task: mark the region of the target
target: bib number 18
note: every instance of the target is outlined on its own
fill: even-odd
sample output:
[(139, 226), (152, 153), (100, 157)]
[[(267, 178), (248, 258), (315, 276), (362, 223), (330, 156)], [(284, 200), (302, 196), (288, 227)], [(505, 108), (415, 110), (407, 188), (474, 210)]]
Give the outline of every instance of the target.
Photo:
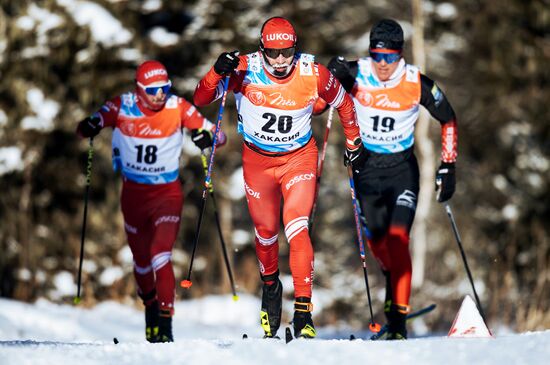
[(154, 164), (157, 160), (157, 150), (158, 150), (157, 146), (153, 145), (146, 145), (148, 146), (140, 145), (136, 145), (135, 147), (137, 150), (137, 162), (140, 163), (144, 162), (148, 164)]

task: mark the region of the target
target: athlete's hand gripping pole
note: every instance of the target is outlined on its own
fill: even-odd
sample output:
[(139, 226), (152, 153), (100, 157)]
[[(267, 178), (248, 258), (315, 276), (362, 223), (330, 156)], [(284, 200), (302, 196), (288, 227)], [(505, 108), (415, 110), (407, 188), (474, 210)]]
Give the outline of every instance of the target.
[(314, 218), (317, 206), (317, 203), (320, 186), (321, 179), (326, 152), (328, 144), (328, 139), (331, 127), (334, 110), (334, 107), (330, 107), (328, 115), (324, 138), (323, 149), (319, 161), (318, 165), (317, 178), (316, 184), (314, 201), (309, 222), (309, 229), (310, 235), (313, 231), (313, 226)]
[[(347, 162), (347, 168), (351, 192), (357, 236), (359, 245), (360, 255), (362, 263), (363, 269), (369, 308), (370, 311), (371, 323), (369, 324), (369, 328), (372, 332), (377, 333), (379, 332), (381, 328), (380, 324), (374, 322), (374, 318), (373, 314), (371, 298), (369, 285), (367, 272), (366, 261), (365, 248), (363, 239), (360, 219), (359, 214), (359, 210), (358, 203), (356, 197), (356, 192), (354, 184), (353, 175), (353, 171), (352, 167), (351, 162)], [(366, 235), (369, 240), (372, 236), (367, 227), (363, 227)]]
[(84, 206), (83, 219), (81, 233), (81, 240), (80, 255), (78, 272), (77, 283), (77, 293), (73, 300), (73, 304), (79, 304), (81, 300), (80, 294), (81, 286), (81, 281), (82, 269), (84, 254), (84, 248), (87, 216), (88, 200), (90, 187), (92, 166), (93, 156), (94, 151), (93, 148), (93, 137), (89, 137), (89, 143), (86, 174), (86, 181), (84, 197)]
[[(208, 189), (213, 203), (214, 209), (215, 218), (219, 237), (224, 259), (225, 264), (230, 282), (233, 295), (233, 300), (237, 301), (239, 298), (237, 294), (231, 267), (229, 260), (225, 242), (222, 231), (221, 226), (216, 200), (213, 187), (211, 183)], [(201, 156), (204, 171), (206, 176), (208, 170), (208, 163), (207, 158), (204, 151), (202, 151)]]
[(210, 157), (207, 168), (203, 191), (199, 216), (194, 240), (192, 253), (187, 278), (181, 281), (180, 285), (184, 288), (190, 288), (192, 284), (190, 279), (196, 250), (200, 234), (200, 230), (203, 216), (204, 215), (207, 192), (211, 184), (211, 177), (217, 141), (220, 130), (223, 113), (226, 100), (230, 75), (226, 75), (223, 80), (223, 92), (219, 110), (215, 132), (212, 141), (212, 148)]

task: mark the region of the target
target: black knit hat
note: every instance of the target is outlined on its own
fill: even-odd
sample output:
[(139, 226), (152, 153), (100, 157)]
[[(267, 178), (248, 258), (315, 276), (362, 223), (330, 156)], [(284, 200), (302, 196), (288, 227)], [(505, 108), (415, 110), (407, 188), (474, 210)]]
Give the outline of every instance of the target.
[(404, 41), (403, 30), (401, 26), (395, 21), (391, 19), (383, 19), (373, 26), (370, 33), (370, 49), (379, 48), (383, 48), (401, 50), (403, 47)]

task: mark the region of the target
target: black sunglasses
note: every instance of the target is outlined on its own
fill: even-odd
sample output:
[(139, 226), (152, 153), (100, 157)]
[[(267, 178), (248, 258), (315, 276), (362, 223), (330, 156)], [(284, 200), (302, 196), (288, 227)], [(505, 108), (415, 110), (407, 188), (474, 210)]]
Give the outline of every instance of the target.
[(275, 49), (267, 48), (263, 49), (264, 52), (267, 57), (274, 59), (278, 57), (281, 53), (285, 58), (292, 57), (295, 53), (295, 47), (291, 47), (289, 48), (279, 49)]

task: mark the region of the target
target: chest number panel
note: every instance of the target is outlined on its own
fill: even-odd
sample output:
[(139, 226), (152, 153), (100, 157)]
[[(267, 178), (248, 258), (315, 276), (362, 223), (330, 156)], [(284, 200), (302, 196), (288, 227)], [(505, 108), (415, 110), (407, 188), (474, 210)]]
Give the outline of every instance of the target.
[(158, 150), (157, 146), (153, 145), (146, 145), (148, 146), (140, 145), (136, 145), (135, 147), (137, 150), (137, 162), (140, 163), (144, 162), (148, 164), (154, 164), (157, 160), (157, 150)]
[(373, 131), (377, 132), (381, 132), (385, 133), (390, 132), (394, 130), (395, 120), (394, 118), (389, 117), (385, 117), (380, 120), (380, 116), (372, 116), (371, 118), (373, 121)]
[(279, 133), (285, 134), (290, 132), (293, 123), (292, 116), (284, 115), (279, 116), (279, 119), (275, 114), (269, 113), (265, 113), (261, 116), (265, 119), (267, 119), (267, 123), (262, 126), (261, 130), (268, 133), (276, 133), (277, 131), (273, 128), (272, 128), (275, 123), (277, 123), (277, 129)]

